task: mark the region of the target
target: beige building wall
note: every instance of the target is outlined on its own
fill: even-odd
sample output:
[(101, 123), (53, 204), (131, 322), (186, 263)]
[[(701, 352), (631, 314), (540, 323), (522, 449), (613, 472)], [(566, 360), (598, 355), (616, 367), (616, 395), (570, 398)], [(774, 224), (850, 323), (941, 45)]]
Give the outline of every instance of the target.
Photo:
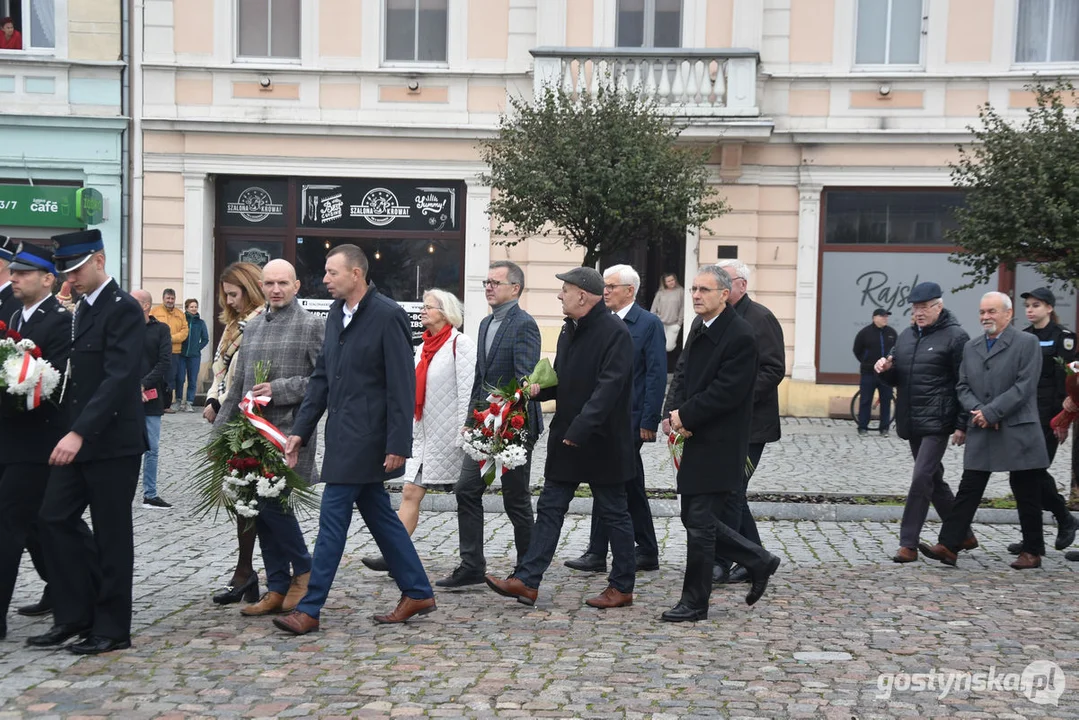
[(103, 2), (99, 0), (67, 0), (68, 22), (68, 58), (74, 60), (103, 61), (118, 61), (122, 58), (121, 11), (119, 2)]

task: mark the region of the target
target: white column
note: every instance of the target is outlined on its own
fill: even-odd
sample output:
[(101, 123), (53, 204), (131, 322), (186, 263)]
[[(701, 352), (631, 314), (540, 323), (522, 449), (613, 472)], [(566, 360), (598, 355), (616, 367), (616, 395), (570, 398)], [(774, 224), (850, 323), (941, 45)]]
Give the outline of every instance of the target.
[(490, 249), (491, 237), (489, 207), (491, 200), (491, 187), (467, 184), (465, 247), (463, 302), (465, 309), (465, 333), (474, 339), (478, 337), (478, 325), (488, 312), (488, 307), (481, 283), (486, 278), (490, 261)]
[(205, 173), (184, 173), (184, 232), (182, 296), (180, 302), (187, 298), (198, 298), (200, 303), (200, 313), (208, 327), (212, 328), (215, 289), (213, 259), (213, 205), (212, 190)]
[(689, 328), (695, 316), (689, 290), (692, 285), (698, 269), (703, 264), (699, 258), (700, 232), (698, 227), (691, 227), (687, 229), (685, 259), (683, 278), (683, 284), (685, 296), (683, 322), (683, 344), (688, 334)]
[(764, 11), (764, 5), (763, 0), (735, 0), (733, 10), (732, 40), (730, 45), (734, 48), (746, 48), (760, 51), (762, 48), (762, 42)]
[(816, 382), (816, 347), (818, 291), (818, 266), (821, 194), (821, 186), (799, 185), (799, 217), (794, 344), (794, 361), (791, 379), (812, 382)]

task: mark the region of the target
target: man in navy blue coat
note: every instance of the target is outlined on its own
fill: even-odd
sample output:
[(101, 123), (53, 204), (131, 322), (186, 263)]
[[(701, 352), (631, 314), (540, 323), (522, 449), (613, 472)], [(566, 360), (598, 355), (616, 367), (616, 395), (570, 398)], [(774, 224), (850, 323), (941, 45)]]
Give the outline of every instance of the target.
[[(636, 550), (636, 570), (658, 570), (658, 545), (645, 487), (645, 476), (640, 451), (645, 442), (654, 442), (660, 421), (666, 383), (666, 348), (663, 324), (660, 319), (634, 302), (640, 286), (640, 275), (630, 265), (614, 265), (604, 272), (604, 302), (607, 308), (625, 322), (633, 343), (633, 374), (632, 421), (636, 450), (636, 475), (626, 486), (628, 506), (632, 518)], [(566, 566), (580, 571), (606, 572), (606, 559), (609, 541), (597, 514), (593, 513), (589, 546), (583, 556), (565, 562)]]
[(354, 505), (360, 512), (403, 595), (392, 613), (373, 616), (377, 623), (398, 623), (435, 610), (435, 599), (425, 571), (407, 531), (392, 508), (384, 481), (403, 476), (405, 459), (411, 455), (415, 385), (414, 361), (407, 316), (401, 307), (367, 283), (368, 262), (361, 248), (347, 243), (331, 250), (326, 259), (324, 283), (335, 300), (327, 319), (324, 344), (286, 446), (286, 457), (290, 465), (298, 461), (298, 452), (316, 430), (319, 419), (328, 411), (322, 478), (325, 484), (320, 511), (320, 523), (308, 591), (292, 614), (274, 620), (275, 626), (299, 636), (319, 629), (319, 613), (326, 600), (342, 556)]

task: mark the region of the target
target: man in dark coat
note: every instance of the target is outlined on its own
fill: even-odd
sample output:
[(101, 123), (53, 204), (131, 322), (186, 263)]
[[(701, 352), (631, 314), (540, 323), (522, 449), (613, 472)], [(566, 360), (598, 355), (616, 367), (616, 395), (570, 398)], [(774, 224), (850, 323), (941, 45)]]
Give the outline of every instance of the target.
[(701, 268), (690, 291), (695, 311), (701, 321), (690, 333), (668, 398), (665, 431), (671, 429), (685, 438), (676, 486), (682, 497), (682, 520), (687, 532), (687, 563), (681, 599), (674, 608), (663, 613), (660, 619), (671, 622), (695, 621), (707, 618), (714, 557), (718, 554), (745, 567), (753, 583), (745, 601), (752, 606), (762, 595), (781, 560), (749, 541), (724, 521), (731, 507), (740, 508), (745, 496), (745, 463), (748, 456), (757, 366), (757, 346), (753, 328), (728, 305), (732, 283), (728, 273), (713, 265)]
[(857, 422), (859, 435), (867, 435), (875, 393), (879, 396), (880, 418), (880, 434), (887, 436), (891, 418), (892, 387), (885, 382), (875, 371), (874, 367), (877, 361), (888, 356), (895, 348), (898, 337), (896, 330), (888, 325), (889, 311), (883, 308), (875, 308), (872, 317), (872, 322), (861, 329), (856, 335), (852, 350), (859, 363), (860, 369), (860, 402)]
[(327, 316), (324, 343), (286, 447), (286, 459), (294, 465), (300, 448), (315, 434), (320, 417), (328, 411), (322, 476), (326, 483), (322, 498), (313, 567), (307, 593), (289, 616), (273, 620), (278, 628), (299, 636), (319, 629), (319, 616), (340, 563), (354, 505), (360, 512), (402, 594), (394, 611), (372, 617), (377, 623), (399, 623), (437, 609), (432, 589), (408, 532), (393, 509), (383, 482), (403, 476), (405, 459), (411, 455), (415, 388), (415, 373), (408, 319), (401, 307), (367, 282), (368, 262), (361, 248), (347, 243), (332, 249), (326, 259), (324, 283), (335, 300)]
[[(915, 463), (900, 529), (900, 547), (892, 558), (897, 564), (916, 561), (920, 533), (931, 503), (941, 518), (951, 514), (955, 496), (943, 478), (944, 470), (942, 461), (950, 435), (954, 444), (962, 444), (966, 438), (967, 414), (960, 406), (956, 391), (963, 350), (969, 338), (955, 317), (944, 306), (941, 287), (935, 282), (924, 282), (914, 286), (908, 296), (914, 322), (899, 335), (894, 355), (877, 360), (875, 370), (888, 385), (897, 386), (896, 430), (900, 438), (908, 440)], [(977, 547), (977, 541), (970, 535), (962, 549)]]
[(143, 404), (149, 448), (143, 458), (143, 508), (168, 509), (172, 507), (157, 494), (157, 476), (159, 449), (166, 383), (172, 360), (170, 328), (151, 315), (153, 303), (151, 294), (147, 290), (137, 289), (130, 294), (139, 302), (145, 316), (146, 330), (142, 359), (142, 384)]
[(538, 501), (536, 527), (529, 550), (511, 575), (505, 579), (488, 574), (485, 581), (495, 592), (528, 605), (534, 605), (543, 576), (552, 561), (568, 506), (582, 480), (590, 485), (593, 497), (593, 512), (608, 531), (613, 557), (608, 589), (585, 602), (589, 605), (603, 609), (632, 605), (636, 569), (632, 521), (628, 510), (625, 485), (635, 476), (634, 437), (631, 413), (633, 344), (625, 323), (603, 305), (604, 279), (593, 268), (576, 268), (555, 276), (564, 282), (559, 297), (567, 318), (559, 338), (554, 368), (558, 377), (558, 384), (541, 392), (536, 384), (531, 387), (533, 398), (557, 400), (556, 412), (550, 427), (544, 486)]
[[(6, 635), (6, 618), (24, 548), (28, 550), (35, 569), (43, 581), (48, 582), (48, 572), (41, 548), (37, 520), (50, 471), (48, 457), (67, 429), (63, 413), (56, 403), (60, 393), (58, 388), (52, 397), (33, 410), (17, 407), (14, 397), (5, 393), (0, 398), (0, 527), (4, 528), (0, 535), (0, 640)], [(51, 250), (29, 245), (18, 249), (11, 266), (13, 290), (22, 307), (13, 314), (0, 319), (12, 330), (35, 343), (45, 360), (61, 373), (65, 369), (70, 350), (71, 316), (50, 293), (56, 276)], [(52, 610), (51, 592), (47, 584), (42, 597), (35, 605), (19, 608), (20, 615), (45, 615)]]
[[(87, 230), (53, 237), (56, 269), (64, 273), (83, 297), (75, 313), (72, 346), (63, 399), (70, 418), (70, 431), (60, 439), (48, 460), (53, 467), (39, 517), (54, 603), (54, 627), (44, 634), (27, 639), (33, 646), (57, 646), (78, 635), (86, 638), (69, 647), (75, 654), (97, 654), (130, 647), (133, 564), (132, 502), (138, 482), (140, 460), (147, 447), (140, 383), (145, 324), (139, 304), (106, 273), (103, 241), (98, 230)], [(89, 531), (82, 515), (89, 505), (93, 519), (93, 536), (96, 552), (84, 542)]]
[(18, 243), (0, 234), (0, 320), (6, 321), (23, 307), (21, 302), (14, 296), (9, 266), (18, 250)]
[[(484, 403), (490, 387), (500, 387), (531, 374), (540, 358), (541, 338), (536, 321), (517, 304), (526, 280), (521, 268), (511, 261), (496, 261), (490, 265), (487, 278), (483, 283), (487, 301), (493, 311), (481, 321), (477, 341), (477, 360), (471, 399), (472, 406)], [(461, 563), (449, 576), (435, 582), (438, 587), (454, 588), (483, 583), (486, 565), (483, 548), (484, 526), (483, 494), (487, 488), (475, 460), (465, 457), (455, 490), (457, 504)], [(518, 564), (528, 550), (534, 526), (530, 487), (532, 445), (543, 430), (541, 409), (538, 402), (529, 402), (528, 407), (528, 430), (532, 442), (526, 445), (528, 460), (523, 465), (505, 472), (500, 479), (503, 505), (513, 528)]]
[[(634, 301), (640, 286), (640, 275), (630, 265), (615, 265), (604, 271), (604, 305), (625, 322), (633, 343), (632, 426), (634, 435), (636, 471), (634, 478), (627, 485), (627, 501), (633, 523), (637, 570), (658, 570), (658, 545), (646, 490), (644, 469), (640, 451), (645, 442), (655, 442), (666, 386), (666, 349), (663, 322), (655, 315), (646, 311)], [(580, 571), (605, 572), (609, 540), (597, 514), (592, 514), (589, 547), (581, 557), (564, 562), (566, 566)]]

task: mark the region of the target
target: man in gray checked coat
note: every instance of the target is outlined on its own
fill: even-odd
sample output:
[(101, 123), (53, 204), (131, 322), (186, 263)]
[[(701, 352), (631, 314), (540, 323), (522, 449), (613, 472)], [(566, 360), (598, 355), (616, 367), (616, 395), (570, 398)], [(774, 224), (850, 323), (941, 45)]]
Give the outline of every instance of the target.
[[(293, 266), (285, 260), (271, 260), (263, 269), (263, 290), (269, 304), (268, 311), (248, 323), (245, 330), (243, 347), (235, 357), (235, 374), (214, 425), (217, 432), (238, 413), (238, 404), (248, 391), (272, 399), (260, 412), (285, 435), (289, 435), (322, 346), (325, 324), (321, 319), (305, 311), (295, 298), (300, 286)], [(311, 558), (296, 518), (282, 511), (280, 503), (273, 501), (260, 504), (256, 527), (266, 571), (268, 590), (257, 603), (243, 608), (240, 612), (249, 616), (292, 611), (306, 593), (311, 567)], [(295, 469), (307, 481), (313, 483), (319, 480), (315, 464), (316, 438), (312, 437), (311, 441), (301, 452)], [(267, 363), (269, 382), (255, 384), (256, 363)]]

